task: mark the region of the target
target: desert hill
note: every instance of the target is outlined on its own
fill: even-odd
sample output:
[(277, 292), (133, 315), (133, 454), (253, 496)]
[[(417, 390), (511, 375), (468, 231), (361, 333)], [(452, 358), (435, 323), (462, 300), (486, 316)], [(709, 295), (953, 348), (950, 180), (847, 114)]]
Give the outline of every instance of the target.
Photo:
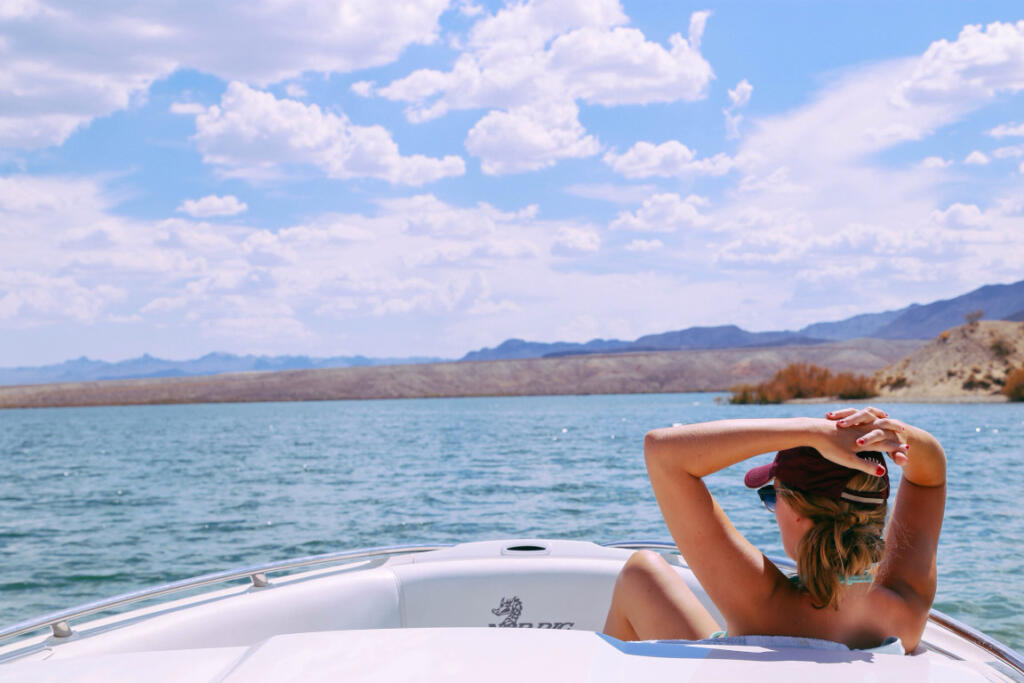
[(442, 397), (639, 393), (662, 393), (725, 390), (736, 384), (764, 382), (785, 365), (806, 361), (839, 372), (868, 374), (909, 354), (921, 341), (863, 339), (807, 346), (791, 346), (573, 356), (553, 358), (303, 370), (223, 374), (211, 376), (121, 380), (0, 387), (0, 408), (185, 403)]
[(914, 351), (910, 356), (877, 372), (874, 378), (880, 389), (880, 398), (905, 398), (941, 400), (1002, 400), (1000, 392), (1010, 371), (1024, 366), (1024, 324), (1018, 322), (996, 321), (982, 321), (965, 324), (942, 332), (937, 338)]

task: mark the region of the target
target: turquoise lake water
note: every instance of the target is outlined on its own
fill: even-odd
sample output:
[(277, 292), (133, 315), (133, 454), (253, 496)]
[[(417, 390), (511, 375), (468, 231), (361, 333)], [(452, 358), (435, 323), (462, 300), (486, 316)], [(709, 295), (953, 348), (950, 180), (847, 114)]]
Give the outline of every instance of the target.
[[(442, 543), (525, 536), (603, 541), (669, 539), (646, 478), (641, 452), (644, 432), (657, 426), (734, 417), (821, 415), (835, 405), (738, 406), (716, 403), (712, 394), (678, 394), (121, 407), (0, 411), (0, 626), (103, 597), (203, 573), (286, 558), (361, 547), (413, 543)], [(969, 405), (879, 404), (895, 416), (928, 429), (944, 443), (949, 459), (949, 496), (938, 561), (939, 585), (935, 607), (1021, 650), (1024, 644), (1024, 404)], [(742, 485), (743, 465), (709, 476), (709, 485), (739, 529), (768, 554), (783, 555), (774, 519)]]

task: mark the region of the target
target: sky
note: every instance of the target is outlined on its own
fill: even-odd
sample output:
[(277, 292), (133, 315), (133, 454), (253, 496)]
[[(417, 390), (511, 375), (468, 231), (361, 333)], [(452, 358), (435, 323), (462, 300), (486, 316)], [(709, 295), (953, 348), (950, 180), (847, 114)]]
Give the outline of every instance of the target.
[(457, 357), (515, 336), (535, 341), (625, 339), (697, 325), (736, 324), (751, 331), (785, 329), (957, 296), (981, 285), (1024, 280), (1024, 6), (1014, 1), (905, 1), (467, 0), (346, 0), (156, 1), (0, 0), (0, 366), (38, 365), (84, 356), (113, 362), (143, 354), (182, 360), (210, 353)]

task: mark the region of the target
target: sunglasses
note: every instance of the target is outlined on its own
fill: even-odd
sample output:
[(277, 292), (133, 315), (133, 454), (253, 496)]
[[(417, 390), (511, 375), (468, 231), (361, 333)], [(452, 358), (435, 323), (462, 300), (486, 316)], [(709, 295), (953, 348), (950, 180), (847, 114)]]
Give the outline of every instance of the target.
[(775, 511), (777, 496), (776, 490), (773, 484), (769, 484), (757, 489), (757, 493), (761, 501), (768, 510), (772, 512)]

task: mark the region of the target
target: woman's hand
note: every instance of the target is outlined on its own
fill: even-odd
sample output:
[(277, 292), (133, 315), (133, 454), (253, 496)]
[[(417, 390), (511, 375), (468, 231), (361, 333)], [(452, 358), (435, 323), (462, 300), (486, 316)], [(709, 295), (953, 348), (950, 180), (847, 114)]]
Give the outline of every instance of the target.
[(860, 450), (874, 450), (887, 452), (896, 464), (902, 466), (907, 465), (909, 452), (908, 435), (908, 426), (903, 422), (890, 418), (885, 411), (870, 406), (863, 409), (847, 408), (827, 413), (826, 418), (835, 422), (840, 429), (852, 428), (860, 433), (854, 442)]

